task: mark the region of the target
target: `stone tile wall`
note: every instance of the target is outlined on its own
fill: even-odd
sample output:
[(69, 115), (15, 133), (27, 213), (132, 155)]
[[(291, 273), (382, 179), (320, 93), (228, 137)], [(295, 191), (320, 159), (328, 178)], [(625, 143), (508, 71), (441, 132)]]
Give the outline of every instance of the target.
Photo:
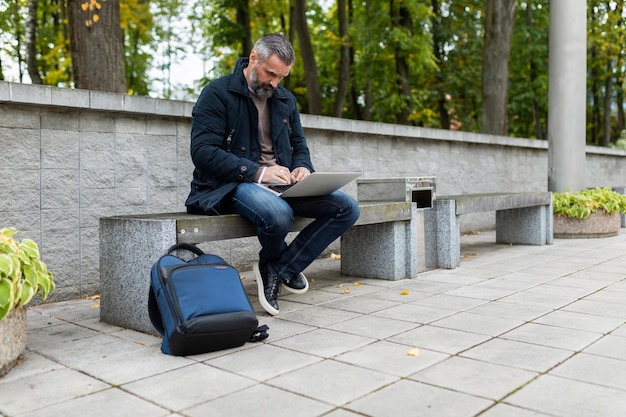
[[(81, 90), (0, 82), (0, 227), (17, 227), (22, 237), (32, 238), (40, 245), (42, 256), (56, 277), (57, 289), (51, 299), (63, 300), (98, 294), (99, 288), (98, 221), (99, 217), (122, 214), (183, 211), (193, 167), (189, 155), (190, 117), (193, 103)], [(547, 142), (307, 115), (302, 115), (302, 120), (317, 170), (361, 170), (364, 178), (435, 176), (438, 194), (508, 191), (545, 191), (547, 187)], [(626, 186), (626, 151), (589, 147), (587, 153), (588, 186)], [(259, 249), (255, 239), (208, 244), (205, 250), (218, 253), (242, 270), (249, 270)], [(494, 228), (495, 214), (464, 215), (462, 227), (464, 231)], [(344, 190), (356, 196), (355, 183)], [(337, 241), (328, 251), (340, 250)]]

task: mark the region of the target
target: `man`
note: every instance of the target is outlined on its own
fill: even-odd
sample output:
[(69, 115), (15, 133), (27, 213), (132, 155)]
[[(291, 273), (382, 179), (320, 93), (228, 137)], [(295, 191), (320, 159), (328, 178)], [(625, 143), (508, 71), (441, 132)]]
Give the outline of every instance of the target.
[[(300, 181), (314, 171), (294, 96), (279, 83), (288, 75), (295, 61), (294, 51), (289, 41), (281, 34), (270, 34), (259, 38), (248, 58), (239, 58), (233, 73), (208, 84), (201, 93), (192, 112), (191, 155), (195, 167), (190, 194), (186, 202), (188, 212), (206, 214), (238, 213), (257, 225), (257, 235), (262, 248), (255, 268), (260, 304), (271, 316), (279, 313), (277, 297), (282, 286), (293, 293), (305, 293), (310, 285), (302, 271), (318, 257), (326, 247), (352, 226), (360, 215), (358, 203), (351, 197), (339, 191), (319, 197), (281, 198), (254, 183), (291, 183)], [(285, 240), (295, 216), (301, 216), (315, 219), (288, 245)]]

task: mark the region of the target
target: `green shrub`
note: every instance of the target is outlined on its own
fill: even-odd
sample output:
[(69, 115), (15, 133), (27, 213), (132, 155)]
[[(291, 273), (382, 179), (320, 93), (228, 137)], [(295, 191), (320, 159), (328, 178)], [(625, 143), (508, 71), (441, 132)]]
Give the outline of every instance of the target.
[(619, 193), (615, 192), (609, 187), (601, 188), (597, 187), (592, 189), (586, 189), (576, 193), (564, 192), (566, 193), (553, 193), (553, 213), (559, 215), (567, 217), (583, 219), (599, 209), (604, 210), (607, 214), (620, 213), (626, 213), (626, 196)]
[(38, 292), (44, 301), (55, 288), (54, 277), (47, 269), (46, 265), (40, 258), (39, 250), (35, 242), (29, 239), (19, 241), (12, 238), (17, 232), (15, 228), (2, 228), (0, 232), (0, 321), (15, 307), (23, 306), (29, 302)]

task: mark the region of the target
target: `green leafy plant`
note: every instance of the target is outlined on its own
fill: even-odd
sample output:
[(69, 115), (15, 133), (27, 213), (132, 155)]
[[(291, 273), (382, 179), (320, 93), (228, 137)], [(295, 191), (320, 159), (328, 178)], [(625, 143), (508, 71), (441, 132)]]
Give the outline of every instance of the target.
[(18, 241), (12, 237), (19, 232), (14, 228), (2, 228), (0, 232), (0, 321), (14, 308), (25, 305), (39, 292), (44, 301), (55, 288), (53, 275), (48, 271), (44, 262), (40, 260), (40, 254), (39, 249), (35, 242), (29, 239)]
[(586, 189), (576, 193), (564, 192), (566, 193), (553, 193), (553, 214), (573, 218), (583, 219), (587, 217), (592, 213), (602, 209), (608, 214), (621, 213), (626, 213), (626, 196), (611, 190), (610, 186), (602, 188), (597, 187), (590, 189)]

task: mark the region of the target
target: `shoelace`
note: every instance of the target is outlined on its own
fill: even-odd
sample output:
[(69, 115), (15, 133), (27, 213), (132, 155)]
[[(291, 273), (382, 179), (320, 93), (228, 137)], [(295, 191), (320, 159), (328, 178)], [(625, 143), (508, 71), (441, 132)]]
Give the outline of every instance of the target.
[(282, 282), (280, 278), (275, 277), (274, 281), (273, 279), (273, 284), (270, 290), (270, 294), (271, 294), (273, 298), (276, 298), (279, 293), (280, 293), (281, 289), (281, 284)]

